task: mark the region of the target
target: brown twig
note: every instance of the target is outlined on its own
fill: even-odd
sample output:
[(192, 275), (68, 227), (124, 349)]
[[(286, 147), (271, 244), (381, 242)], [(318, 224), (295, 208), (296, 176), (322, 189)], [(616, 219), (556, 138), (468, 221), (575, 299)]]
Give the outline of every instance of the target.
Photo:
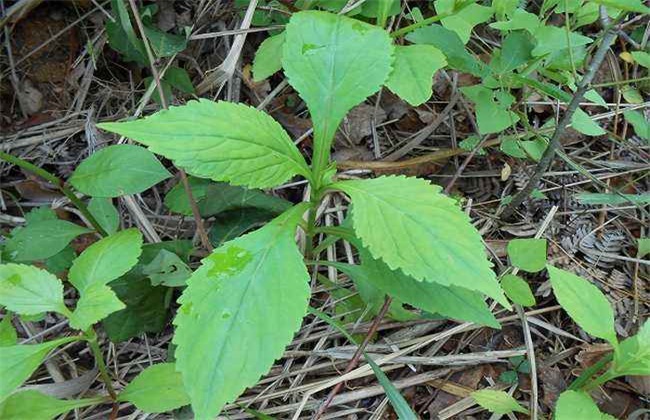
[[(386, 296), (383, 305), (378, 314), (375, 318), (363, 341), (359, 346), (343, 372), (343, 376), (353, 370), (357, 365), (362, 354), (377, 330), (381, 321), (389, 310), (392, 299), (390, 296)], [(313, 419), (318, 420), (324, 413), (335, 397), (339, 393), (345, 382), (340, 382), (334, 386), (328, 395), (324, 403), (319, 408)]]
[[(145, 33), (144, 27), (141, 20), (134, 0), (128, 0), (132, 11), (139, 31), (150, 63), (150, 67), (158, 93), (160, 98), (161, 104), (164, 109), (168, 109), (168, 103), (165, 97), (161, 82), (160, 74), (155, 65), (155, 60)], [(209, 239), (199, 210), (190, 187), (186, 173), (183, 169), (178, 168), (180, 177), (192, 211), (193, 216), (195, 220), (196, 226), (202, 245), (210, 252), (214, 249)]]
[(539, 162), (534, 173), (530, 178), (524, 188), (517, 193), (503, 211), (501, 217), (505, 219), (509, 218), (519, 206), (527, 199), (530, 194), (538, 185), (542, 177), (552, 163), (555, 156), (556, 151), (560, 146), (560, 139), (571, 122), (572, 117), (590, 86), (590, 84), (593, 79), (605, 56), (607, 51), (617, 36), (616, 28), (613, 25), (606, 29), (605, 34), (588, 67), (587, 71), (579, 83), (577, 89), (562, 118), (556, 127), (552, 137)]

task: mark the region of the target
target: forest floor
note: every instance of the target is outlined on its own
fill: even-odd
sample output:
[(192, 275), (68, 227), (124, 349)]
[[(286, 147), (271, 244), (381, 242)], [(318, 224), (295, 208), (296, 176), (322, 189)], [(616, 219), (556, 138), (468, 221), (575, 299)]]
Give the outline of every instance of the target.
[[(524, 186), (536, 168), (536, 161), (509, 155), (499, 147), (499, 136), (488, 137), (480, 150), (458, 144), (476, 132), (474, 105), (458, 89), (476, 83), (472, 75), (444, 69), (434, 75), (432, 98), (421, 106), (411, 106), (386, 89), (352, 110), (339, 129), (332, 153), (345, 177), (366, 177), (385, 174), (407, 174), (429, 179), (459, 199), (481, 234), (497, 269), (507, 265), (506, 245), (512, 238), (546, 237), (549, 263), (580, 275), (599, 287), (614, 307), (616, 333), (623, 338), (633, 335), (648, 316), (650, 305), (649, 261), (637, 258), (637, 239), (648, 236), (648, 202), (632, 203), (611, 198), (593, 203), (579, 194), (617, 191), (628, 194), (648, 194), (650, 146), (621, 115), (628, 108), (648, 113), (649, 82), (624, 84), (622, 80), (646, 77), (648, 72), (626, 60), (630, 43), (622, 36), (611, 46), (594, 80), (605, 103), (582, 108), (612, 135), (587, 136), (569, 128), (560, 139), (564, 152), (577, 167), (558, 157), (544, 174), (535, 194), (518, 207), (512, 219), (498, 217), (508, 199)], [(161, 109), (146, 89), (151, 69), (129, 61), (109, 46), (106, 25), (112, 16), (110, 1), (0, 1), (4, 11), (19, 4), (18, 11), (2, 22), (0, 65), (0, 148), (67, 180), (83, 158), (121, 139), (96, 128), (95, 123), (149, 114)], [(499, 308), (494, 313), (503, 326), (498, 330), (431, 316), (404, 321), (383, 318), (367, 351), (374, 355), (393, 356), (382, 368), (419, 416), (432, 419), (494, 418), (469, 396), (472, 391), (487, 387), (504, 390), (527, 404), (535, 404), (546, 419), (560, 393), (584, 370), (612, 348), (583, 332), (556, 303), (546, 273), (526, 275), (537, 301), (523, 316)], [(185, 0), (156, 2), (158, 9), (152, 20), (160, 30), (182, 33), (188, 28), (189, 40), (185, 49), (156, 63), (161, 67), (170, 63), (186, 71), (194, 87), (194, 94), (170, 88), (174, 105), (197, 97), (247, 103), (269, 112), (290, 134), (307, 156), (311, 150), (311, 124), (305, 106), (280, 72), (256, 84), (251, 71), (256, 49), (281, 24), (273, 20), (248, 22), (243, 17), (247, 2)], [(320, 319), (309, 317), (269, 374), (222, 413), (232, 419), (255, 417), (245, 406), (281, 419), (293, 416), (305, 397), (323, 381), (340, 377), (356, 348)], [(196, 268), (204, 254), (192, 217), (169, 211), (164, 196), (179, 182), (176, 176), (137, 196), (115, 199), (122, 227), (138, 226), (148, 242), (190, 239), (196, 245), (188, 265)], [(144, 307), (154, 313), (151, 325), (123, 341), (110, 341), (102, 330), (99, 339), (118, 390), (148, 365), (170, 359), (174, 303), (165, 307)], [(0, 236), (25, 223), (25, 214), (35, 207), (50, 206), (61, 219), (84, 224), (78, 212), (55, 186), (25, 170), (0, 161)], [(91, 394), (102, 388), (87, 347), (74, 343), (53, 354), (28, 383), (63, 399)], [(322, 418), (397, 418), (381, 388), (369, 369), (346, 383)], [(650, 377), (626, 377), (611, 381), (593, 394), (603, 412), (625, 419), (649, 407)], [(313, 285), (312, 306), (341, 315), (350, 330), (362, 338), (373, 323), (353, 295), (334, 299), (319, 282)], [(40, 319), (13, 319), (21, 342), (35, 342), (66, 334), (69, 328), (61, 317), (48, 315)], [(127, 402), (115, 413), (107, 406), (78, 410), (66, 418), (101, 419), (188, 418), (187, 410), (155, 415), (143, 413)], [(534, 127), (561, 114), (567, 105), (538, 93), (521, 103)], [(323, 209), (320, 224), (335, 225), (342, 221), (348, 202), (334, 193)], [(468, 47), (478, 52), (499, 42), (494, 30), (483, 24), (475, 27)], [(647, 45), (650, 26), (647, 15), (632, 17), (624, 32)], [(295, 203), (305, 198), (304, 182), (293, 182), (266, 192)], [(349, 278), (332, 267), (320, 272), (345, 289), (354, 291)], [(300, 412), (307, 419), (327, 395), (327, 390), (312, 394)], [(349, 247), (330, 247), (326, 258), (335, 261), (355, 261)], [(397, 25), (414, 6), (431, 15), (426, 2), (410, 1), (388, 24)], [(290, 13), (284, 2), (260, 2), (260, 13)], [(88, 233), (72, 241), (75, 254), (82, 251), (98, 238)], [(598, 21), (579, 29), (590, 36), (602, 30)], [(623, 95), (623, 88), (633, 86), (641, 101)], [(220, 222), (218, 214), (204, 219), (208, 229)], [(145, 306), (143, 296), (131, 296)], [(561, 25), (563, 14), (552, 16)]]

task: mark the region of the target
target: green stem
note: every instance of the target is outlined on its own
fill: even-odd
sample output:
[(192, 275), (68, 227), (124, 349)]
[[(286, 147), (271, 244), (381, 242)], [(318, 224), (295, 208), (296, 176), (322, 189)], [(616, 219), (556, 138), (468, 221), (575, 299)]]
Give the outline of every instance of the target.
[(577, 390), (583, 388), (586, 384), (590, 387), (593, 382), (591, 378), (599, 371), (603, 369), (608, 363), (612, 361), (613, 357), (613, 353), (609, 353), (603, 357), (597, 362), (582, 372), (579, 377), (574, 380), (568, 388), (568, 390)]
[(105, 384), (108, 392), (112, 400), (115, 401), (117, 400), (117, 395), (113, 387), (111, 378), (106, 365), (97, 339), (97, 335), (94, 329), (92, 327), (87, 331), (85, 333), (85, 337), (89, 344), (91, 350), (96, 361), (102, 380)]
[(313, 259), (314, 255), (314, 239), (316, 232), (316, 219), (318, 207), (320, 203), (321, 197), (320, 192), (316, 190), (312, 190), (310, 201), (310, 208), (308, 212), (308, 216), (306, 229), (306, 233), (307, 239), (305, 251), (305, 258), (309, 260)]
[(465, 2), (458, 7), (454, 9), (453, 13), (447, 14), (442, 14), (433, 16), (399, 29), (391, 33), (391, 37), (396, 38), (408, 33), (417, 29), (439, 21), (445, 18), (456, 14), (461, 11), (466, 7), (470, 5), (475, 3), (475, 0)]
[(591, 87), (594, 88), (605, 87), (621, 85), (641, 82), (650, 81), (650, 76), (646, 76), (648, 77), (644, 77), (633, 79), (629, 79), (621, 81), (616, 81), (597, 84), (592, 84)]
[(71, 189), (67, 187), (61, 179), (49, 172), (29, 162), (7, 153), (0, 151), (0, 159), (4, 160), (10, 163), (20, 167), (33, 173), (48, 181), (56, 186), (84, 216), (97, 232), (103, 236), (108, 236), (107, 232), (105, 231), (88, 210), (86, 206), (74, 193)]

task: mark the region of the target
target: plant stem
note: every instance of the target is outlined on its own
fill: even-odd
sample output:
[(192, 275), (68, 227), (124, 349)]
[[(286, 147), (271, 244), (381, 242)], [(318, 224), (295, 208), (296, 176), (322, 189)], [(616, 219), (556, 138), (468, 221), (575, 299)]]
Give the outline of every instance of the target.
[(603, 369), (613, 358), (613, 353), (609, 353), (604, 356), (598, 361), (591, 366), (586, 369), (572, 382), (568, 388), (568, 390), (576, 390), (580, 389), (588, 383), (592, 381), (592, 377), (599, 371)]
[(94, 217), (88, 210), (86, 206), (75, 194), (72, 190), (65, 185), (64, 181), (48, 171), (33, 164), (27, 161), (7, 153), (0, 151), (0, 159), (4, 160), (35, 174), (56, 186), (84, 216), (96, 231), (103, 236), (108, 236), (107, 232), (104, 230)]
[(391, 37), (396, 38), (419, 28), (439, 21), (445, 18), (458, 13), (468, 6), (476, 2), (472, 0), (464, 3), (454, 9), (453, 13), (449, 14), (442, 14), (433, 16), (399, 29), (391, 33)]
[(102, 380), (105, 384), (108, 392), (112, 400), (116, 402), (117, 395), (113, 387), (111, 378), (104, 360), (103, 355), (99, 346), (97, 334), (91, 326), (88, 331), (85, 332), (85, 337), (88, 342), (98, 367)]
[[(160, 74), (155, 65), (155, 60), (145, 32), (144, 27), (134, 0), (129, 0), (130, 6), (132, 11), (145, 48), (156, 87), (160, 98), (161, 104), (164, 109), (168, 109), (168, 103), (164, 95), (164, 91), (162, 87)], [(181, 181), (189, 202), (196, 225), (197, 230), (202, 244), (210, 253), (214, 249), (206, 231), (198, 206), (195, 200), (185, 172), (182, 168), (178, 168)]]
[(571, 122), (572, 117), (578, 107), (589, 87), (590, 83), (594, 77), (604, 58), (607, 51), (616, 38), (617, 33), (613, 25), (607, 28), (600, 45), (595, 53), (593, 58), (584, 76), (579, 83), (577, 89), (562, 118), (556, 127), (552, 137), (539, 162), (534, 173), (522, 190), (517, 193), (506, 207), (501, 215), (502, 218), (506, 219), (510, 217), (518, 207), (527, 199), (530, 194), (538, 185), (541, 179), (552, 163), (555, 156), (556, 151), (560, 146), (560, 140), (566, 128)]
[[(357, 365), (361, 356), (363, 355), (365, 349), (376, 332), (381, 321), (389, 310), (392, 299), (388, 294), (385, 298), (384, 303), (378, 314), (373, 321), (363, 341), (359, 346), (342, 374), (343, 376), (353, 370)], [(344, 385), (344, 382), (337, 383), (328, 395), (324, 403), (322, 404), (313, 418), (314, 420), (318, 420), (324, 413), (335, 397)]]
[[(321, 195), (320, 191), (312, 189), (310, 200), (310, 207), (308, 212), (307, 225), (306, 235), (307, 237), (305, 249), (305, 259), (310, 260), (314, 258), (314, 239), (316, 232), (316, 220), (318, 208), (320, 204), (321, 199)], [(313, 189), (313, 183), (312, 186)]]
[(630, 79), (619, 81), (615, 81), (596, 84), (592, 84), (591, 86), (592, 88), (605, 87), (615, 86), (628, 84), (641, 82), (650, 81), (650, 76), (646, 77), (643, 77), (634, 79)]

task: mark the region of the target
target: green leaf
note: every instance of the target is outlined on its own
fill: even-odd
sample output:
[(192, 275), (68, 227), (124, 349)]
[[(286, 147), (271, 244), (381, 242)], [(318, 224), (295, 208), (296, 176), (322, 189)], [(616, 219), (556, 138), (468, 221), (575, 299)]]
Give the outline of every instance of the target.
[[(225, 183), (215, 183), (204, 179), (189, 177), (189, 184), (202, 216), (206, 217), (215, 215), (232, 210), (238, 210), (244, 208), (256, 208), (267, 211), (276, 215), (281, 213), (292, 206), (290, 202), (274, 196), (267, 194), (260, 190), (236, 186)], [(171, 210), (186, 215), (191, 215), (192, 211), (183, 184), (179, 183), (166, 194), (165, 203)]]
[(229, 182), (233, 184), (259, 188), (277, 186), (298, 173), (309, 178), (310, 172), (302, 156), (282, 127), (266, 113), (245, 105), (225, 102), (214, 102), (204, 99), (189, 101), (186, 105), (169, 108), (139, 120), (116, 123), (97, 124), (100, 128), (126, 136), (146, 145), (154, 152), (174, 161), (177, 166), (185, 169), (188, 173), (200, 177)]
[(507, 109), (504, 109), (500, 104), (495, 101), (493, 91), (481, 85), (474, 85), (460, 88), (461, 92), (474, 102), (477, 121), (480, 134), (498, 133), (518, 122), (519, 118), (517, 114)]
[(12, 394), (0, 404), (0, 417), (4, 420), (49, 420), (74, 409), (85, 407), (102, 403), (105, 400), (101, 397), (72, 400), (64, 400), (55, 398), (44, 394), (35, 390), (26, 390)]
[(629, 110), (624, 113), (625, 120), (632, 125), (636, 134), (643, 139), (645, 139), (650, 145), (650, 122), (644, 116), (640, 111)]
[(499, 329), (500, 325), (485, 303), (484, 298), (479, 294), (457, 286), (442, 286), (436, 283), (418, 281), (406, 275), (399, 270), (392, 270), (380, 260), (374, 259), (366, 249), (360, 248), (359, 253), (361, 260), (360, 266), (337, 263), (330, 264), (356, 279), (362, 277), (366, 281), (382, 291), (381, 302), (383, 304), (383, 294), (387, 294), (419, 309), (454, 319), (473, 322)]
[(108, 234), (113, 234), (119, 229), (119, 214), (112, 202), (113, 201), (109, 198), (92, 197), (88, 205), (88, 209), (99, 224)]
[(514, 302), (523, 306), (534, 306), (536, 302), (535, 298), (527, 282), (518, 276), (510, 274), (506, 274), (501, 280), (501, 285), (508, 297)]
[(495, 14), (498, 20), (505, 20), (506, 17), (512, 16), (517, 9), (517, 7), (520, 3), (519, 0), (492, 0), (492, 6), (494, 9)]
[(144, 31), (154, 52), (157, 57), (169, 57), (183, 51), (187, 45), (187, 37), (163, 32), (158, 29), (144, 24)]
[(69, 269), (77, 255), (71, 245), (68, 245), (61, 251), (55, 255), (45, 260), (45, 268), (51, 273), (59, 276)]
[(541, 26), (535, 30), (533, 34), (537, 41), (537, 46), (532, 50), (532, 55), (537, 57), (556, 52), (560, 50), (568, 49), (569, 47), (574, 48), (583, 45), (590, 44), (593, 40), (576, 32), (568, 32), (568, 38), (565, 28), (563, 28), (552, 26)]
[(600, 4), (617, 9), (646, 14), (650, 13), (650, 8), (644, 5), (641, 0), (594, 0), (594, 3)]
[(94, 197), (116, 197), (124, 195), (140, 193), (161, 181), (172, 176), (153, 155), (145, 149), (138, 146), (122, 144), (109, 146), (94, 153), (79, 164), (69, 181), (77, 190)]
[(589, 282), (567, 271), (548, 265), (547, 267), (554, 293), (559, 303), (575, 322), (588, 333), (594, 336), (609, 341), (615, 348), (618, 344), (614, 327), (614, 317), (610, 303), (598, 288)]
[(395, 49), (395, 57), (394, 66), (386, 85), (391, 91), (399, 96), (413, 106), (417, 106), (427, 101), (432, 96), (432, 79), (435, 72), (446, 65), (446, 60), (441, 51), (434, 47), (429, 45), (412, 45), (410, 46), (397, 46)]
[(543, 270), (546, 264), (547, 250), (547, 244), (545, 239), (536, 239), (530, 238), (528, 239), (514, 239), (509, 242), (507, 248), (508, 255), (512, 264), (517, 267), (525, 271), (533, 273)]
[(523, 407), (511, 396), (507, 392), (485, 389), (477, 391), (471, 393), (472, 398), (482, 407), (496, 414), (504, 415), (513, 412), (519, 412), (525, 414), (529, 414), (528, 410)]
[(32, 223), (24, 227), (12, 231), (12, 237), (7, 240), (5, 244), (5, 253), (11, 260), (17, 262), (41, 260), (54, 256), (61, 251), (75, 238), (80, 235), (92, 232), (91, 230), (63, 220), (56, 219), (54, 220), (44, 220)]
[(509, 21), (491, 23), (489, 26), (495, 29), (504, 31), (509, 30), (520, 30), (525, 29), (533, 33), (541, 25), (538, 16), (523, 9), (516, 9), (513, 13)]
[(622, 341), (617, 349), (615, 349), (613, 364), (610, 368), (610, 372), (615, 376), (636, 375), (642, 376), (645, 375), (650, 375), (650, 321), (646, 320), (642, 327), (639, 330), (637, 334)]
[(127, 401), (132, 403), (139, 409), (148, 413), (163, 413), (190, 404), (190, 399), (183, 387), (181, 374), (175, 370), (175, 365), (172, 363), (161, 363), (150, 366), (144, 370), (131, 381), (118, 396), (118, 400), (123, 402)]
[(632, 51), (631, 54), (635, 62), (636, 62), (640, 65), (646, 68), (650, 68), (650, 53), (649, 53), (642, 51)]
[(400, 0), (375, 0), (373, 1), (367, 1), (362, 4), (360, 14), (365, 17), (373, 18), (377, 18), (377, 26), (381, 27), (385, 27), (387, 21), (390, 16), (398, 15), (401, 11)]
[(597, 136), (607, 134), (607, 132), (599, 125), (587, 114), (578, 107), (572, 117), (571, 123), (571, 127), (583, 134), (590, 136)]
[(110, 20), (106, 22), (106, 30), (110, 47), (122, 55), (125, 61), (134, 61), (145, 67), (149, 63), (144, 44), (136, 35), (130, 21), (129, 13), (125, 5), (123, 0), (111, 0), (113, 16), (115, 17), (115, 21)]
[(48, 220), (57, 220), (58, 218), (56, 214), (52, 208), (45, 206), (35, 207), (25, 215), (25, 220), (28, 225), (38, 222)]
[[(476, 3), (473, 3), (463, 8), (459, 11), (448, 17), (443, 18), (441, 22), (444, 27), (457, 33), (464, 45), (469, 41), (473, 28), (478, 24), (486, 22), (492, 17), (493, 13), (492, 7), (482, 6)], [(440, 14), (445, 12), (440, 10), (439, 9), (440, 0), (436, 0), (434, 3), (436, 6), (436, 11)]]
[(12, 317), (11, 313), (5, 313), (4, 317), (0, 323), (0, 347), (11, 346), (16, 345), (18, 338), (17, 333), (12, 323)]
[(400, 176), (389, 176), (372, 179), (338, 182), (333, 187), (345, 191), (353, 201), (352, 218), (355, 232), (375, 259), (381, 259), (393, 270), (400, 269), (417, 280), (425, 280), (447, 286), (454, 285), (481, 292), (510, 307), (500, 288), (486, 256), (480, 236), (466, 215), (455, 204), (453, 200), (441, 194), (441, 188), (430, 184), (425, 180)]
[(102, 324), (112, 342), (121, 342), (147, 332), (158, 333), (164, 328), (168, 317), (166, 304), (167, 288), (160, 286), (154, 288), (148, 278), (132, 276), (126, 276), (111, 282), (110, 286), (116, 294), (119, 300), (125, 304), (125, 309), (113, 313), (103, 320)]
[(94, 324), (105, 318), (112, 313), (125, 308), (125, 305), (116, 296), (109, 286), (99, 283), (92, 283), (84, 288), (78, 301), (75, 309), (70, 316), (70, 326), (81, 331), (85, 331)]
[(26, 380), (27, 380), (50, 352), (52, 350), (60, 345), (75, 341), (79, 338), (75, 337), (67, 337), (51, 341), (33, 345), (19, 345), (0, 347), (0, 379), (0, 401), (2, 401)]
[(195, 89), (187, 72), (185, 69), (177, 67), (169, 67), (163, 76), (163, 80), (173, 87), (181, 91), (188, 94), (195, 94)]
[(527, 35), (523, 32), (511, 32), (504, 40), (501, 49), (494, 52), (493, 57), (490, 63), (490, 67), (494, 72), (502, 74), (510, 72), (516, 69), (526, 63), (531, 59), (531, 53), (533, 46)]
[(284, 31), (279, 34), (269, 37), (262, 42), (256, 52), (253, 64), (253, 80), (256, 82), (266, 79), (278, 71), (282, 69), (282, 53), (285, 40), (285, 33)]
[(190, 276), (192, 272), (189, 268), (176, 253), (162, 249), (154, 259), (148, 264), (143, 267), (143, 274), (147, 275), (151, 280), (152, 286), (163, 285), (169, 287), (177, 287), (184, 286), (187, 280)]
[(196, 418), (210, 418), (216, 416), (225, 404), (232, 401), (247, 387), (255, 383), (281, 354), (299, 327), (307, 309), (310, 294), (309, 277), (294, 239), (295, 228), (306, 208), (304, 204), (293, 208), (259, 230), (224, 244), (203, 260), (203, 264), (188, 281), (187, 287), (178, 302), (182, 304), (174, 322), (177, 327), (175, 336), (177, 368), (182, 374), (185, 388), (190, 397)]
[(312, 118), (314, 130), (314, 166), (324, 168), (328, 161), (330, 146), (336, 130), (345, 115), (352, 108), (380, 89), (388, 77), (391, 67), (393, 48), (389, 34), (381, 28), (347, 17), (325, 12), (313, 11), (304, 11), (293, 14), (286, 28), (286, 41), (284, 45), (282, 61), (284, 71), (290, 83), (306, 103)]
[[(160, 82), (160, 86), (163, 92), (164, 97), (168, 100), (173, 96), (172, 89), (171, 85), (167, 81), (163, 79)], [(151, 97), (158, 105), (162, 107), (163, 103), (162, 98), (161, 100), (159, 89), (154, 86)], [(147, 91), (154, 82), (155, 82), (153, 77), (150, 76), (143, 79), (144, 84)]]
[(583, 192), (574, 195), (574, 198), (582, 204), (591, 205), (600, 205), (604, 204), (609, 205), (617, 205), (633, 203), (641, 205), (650, 204), (650, 193), (636, 194), (625, 194), (603, 193), (592, 193)]
[(466, 50), (462, 41), (456, 33), (437, 24), (433, 24), (416, 30), (406, 36), (407, 40), (416, 44), (427, 44), (432, 45), (440, 50), (446, 56), (449, 67), (467, 73), (480, 77), (484, 77), (489, 74), (489, 70), (485, 64), (476, 58)]
[(637, 258), (643, 258), (647, 255), (650, 254), (650, 238), (638, 238), (638, 243)]
[(215, 246), (220, 246), (225, 242), (234, 239), (242, 234), (255, 228), (270, 220), (278, 214), (266, 210), (255, 208), (243, 208), (224, 212), (216, 216), (212, 227), (209, 232), (209, 236), (211, 243)]
[(69, 272), (68, 279), (82, 295), (87, 287), (96, 284), (104, 285), (128, 272), (137, 262), (142, 250), (142, 234), (135, 228), (131, 228), (106, 237), (88, 247), (74, 262)]
[(60, 280), (48, 272), (31, 265), (15, 264), (2, 264), (0, 268), (0, 305), (4, 306), (9, 310), (22, 315), (33, 315), (50, 311), (66, 314), (68, 310), (63, 302), (63, 285)]
[(591, 398), (583, 392), (569, 390), (562, 393), (557, 401), (555, 408), (555, 420), (597, 420), (602, 418), (602, 414)]

